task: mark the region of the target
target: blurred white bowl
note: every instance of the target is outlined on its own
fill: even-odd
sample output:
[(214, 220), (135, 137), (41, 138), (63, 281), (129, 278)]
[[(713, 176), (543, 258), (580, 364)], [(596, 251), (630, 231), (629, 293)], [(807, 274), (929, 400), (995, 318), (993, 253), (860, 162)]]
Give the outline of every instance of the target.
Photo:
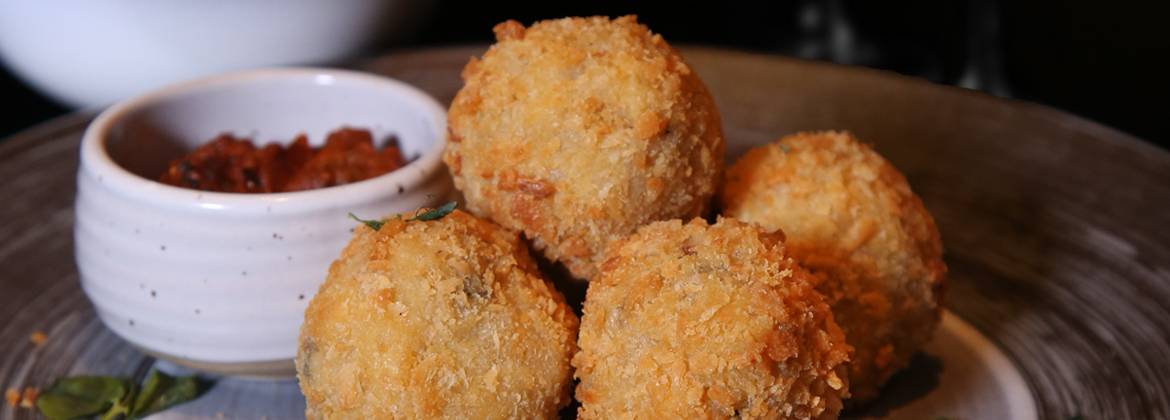
[[(114, 332), (145, 351), (186, 366), (218, 373), (263, 376), (291, 375), (304, 310), (357, 224), (346, 215), (348, 211), (369, 218), (432, 206), (448, 197), (453, 187), (440, 159), (446, 137), (445, 111), (434, 99), (414, 88), (394, 80), (355, 72), (319, 69), (278, 69), (248, 71), (177, 85), (115, 105), (101, 114), (89, 127), (82, 141), (75, 214), (75, 251), (83, 289), (93, 303), (101, 320)], [(342, 126), (370, 128), (376, 139), (395, 134), (406, 156), (418, 158), (394, 172), (352, 184), (300, 192), (264, 194), (215, 193), (179, 188), (152, 181), (171, 160), (222, 132), (248, 136), (262, 143), (274, 139), (288, 141), (303, 131), (314, 144), (323, 142), (326, 133)]]
[(74, 107), (99, 107), (167, 84), (226, 71), (269, 66), (329, 63), (354, 56), (375, 42), (409, 32), (430, 9), (427, 0), (209, 0), (6, 0), (0, 1), (0, 58), (18, 75), (43, 93)]

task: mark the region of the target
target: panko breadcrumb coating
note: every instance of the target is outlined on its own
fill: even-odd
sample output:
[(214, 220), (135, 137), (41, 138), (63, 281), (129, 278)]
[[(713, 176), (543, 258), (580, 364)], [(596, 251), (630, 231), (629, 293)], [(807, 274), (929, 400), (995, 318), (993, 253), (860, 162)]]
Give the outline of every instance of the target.
[(558, 19), (539, 22), (527, 28), (512, 20), (494, 27), (498, 41), (480, 60), (472, 58), (462, 73), (465, 84), (449, 109), (450, 140), (444, 158), (471, 211), (524, 234), (551, 260), (562, 262), (576, 278), (591, 278), (607, 242), (626, 236), (650, 221), (695, 217), (707, 212), (721, 175), (724, 147), (720, 120), (712, 98), (698, 76), (665, 41), (629, 16), (611, 20), (604, 17)]
[(296, 364), (302, 391), (307, 399), (307, 418), (462, 418), (487, 419), (512, 418), (553, 418), (570, 400), (571, 375), (570, 360), (576, 349), (577, 319), (558, 292), (542, 278), (517, 234), (458, 210), (436, 221), (389, 219), (377, 232), (362, 225), (329, 272), (328, 278), (307, 308)]
[(727, 418), (820, 419), (836, 417), (848, 392), (846, 362), (850, 351), (822, 296), (814, 290), (808, 274), (786, 255), (782, 232), (768, 233), (756, 226), (725, 218), (710, 226), (700, 218), (684, 224), (678, 220), (652, 223), (625, 240), (615, 242), (607, 251), (601, 274), (589, 284), (579, 340), (580, 351), (573, 360), (580, 383), (575, 394), (581, 405), (578, 417), (586, 419), (635, 418)]
[(730, 167), (720, 197), (724, 215), (759, 224), (768, 229), (783, 229), (790, 253), (820, 280), (818, 287), (832, 305), (835, 318), (856, 351), (851, 363), (851, 391), (858, 402), (874, 398), (890, 375), (906, 366), (913, 354), (929, 341), (940, 319), (942, 290), (946, 271), (939, 234), (931, 217), (899, 171), (866, 145), (844, 132), (800, 133), (752, 150)]

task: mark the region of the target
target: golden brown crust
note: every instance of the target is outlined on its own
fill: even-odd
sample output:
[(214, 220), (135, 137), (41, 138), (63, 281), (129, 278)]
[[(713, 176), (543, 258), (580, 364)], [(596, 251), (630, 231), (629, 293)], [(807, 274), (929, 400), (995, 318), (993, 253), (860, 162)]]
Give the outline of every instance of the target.
[(934, 222), (901, 173), (878, 154), (845, 132), (822, 132), (791, 135), (775, 143), (753, 149), (729, 168), (719, 199), (724, 215), (755, 223), (769, 229), (784, 229), (791, 254), (821, 280), (818, 289), (828, 297), (837, 321), (856, 350), (851, 367), (851, 392), (857, 401), (872, 399), (892, 373), (906, 366), (911, 356), (929, 340), (939, 320), (946, 267), (942, 260), (942, 245)]
[(782, 234), (768, 233), (755, 226), (724, 218), (712, 226), (698, 218), (685, 225), (676, 220), (653, 223), (609, 247), (599, 276), (589, 284), (579, 340), (581, 350), (573, 360), (579, 382), (575, 397), (582, 403), (578, 417), (585, 419), (632, 418), (835, 418), (848, 391), (846, 363), (850, 351), (822, 296), (813, 289), (809, 275), (785, 254)]
[(376, 232), (362, 225), (331, 269), (328, 278), (306, 311), (297, 360), (298, 379), (307, 401), (307, 418), (551, 418), (570, 401), (571, 373), (569, 362), (576, 349), (575, 339), (578, 321), (560, 294), (542, 277), (517, 234), (458, 210), (434, 222), (389, 220)]
[(506, 227), (523, 231), (548, 258), (562, 262), (578, 278), (592, 278), (604, 246), (651, 221), (698, 216), (707, 211), (721, 174), (724, 143), (715, 103), (699, 78), (664, 40), (629, 16), (612, 20), (603, 17), (559, 19), (539, 22), (527, 28), (511, 20), (494, 28), (499, 41), (480, 60), (473, 58), (463, 71), (465, 85), (453, 101), (449, 112), (450, 142), (444, 158), (472, 213), (490, 218)]

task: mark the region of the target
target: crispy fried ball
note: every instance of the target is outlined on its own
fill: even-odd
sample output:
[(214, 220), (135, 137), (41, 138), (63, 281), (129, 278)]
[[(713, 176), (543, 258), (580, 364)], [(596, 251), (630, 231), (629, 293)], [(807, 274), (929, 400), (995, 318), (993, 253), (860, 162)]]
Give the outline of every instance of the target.
[(465, 84), (449, 109), (450, 140), (444, 158), (471, 211), (524, 234), (551, 260), (563, 262), (576, 278), (592, 278), (605, 245), (652, 221), (696, 217), (706, 212), (720, 180), (724, 146), (720, 120), (712, 98), (698, 76), (664, 40), (629, 16), (612, 20), (603, 17), (562, 19), (538, 22), (528, 28), (510, 20), (494, 27), (498, 42), (479, 60), (472, 58), (462, 73)]
[(813, 289), (809, 275), (785, 254), (782, 233), (767, 233), (756, 226), (725, 218), (710, 226), (699, 218), (685, 225), (679, 221), (653, 222), (625, 240), (615, 242), (607, 252), (600, 276), (589, 284), (579, 340), (580, 351), (573, 360), (580, 383), (575, 394), (581, 403), (578, 417), (589, 419), (628, 418), (730, 418), (817, 419), (837, 417), (847, 392), (848, 347), (822, 296)]
[(556, 290), (542, 278), (518, 235), (458, 210), (436, 221), (389, 220), (377, 231), (360, 226), (306, 311), (296, 364), (301, 388), (307, 400), (306, 417), (311, 418), (551, 418), (570, 401), (571, 373), (569, 362), (574, 352), (578, 320)]
[(819, 279), (818, 289), (826, 296), (855, 353), (850, 367), (851, 392), (858, 402), (874, 398), (890, 375), (908, 364), (910, 358), (930, 339), (940, 319), (940, 300), (946, 271), (940, 238), (934, 222), (901, 173), (870, 148), (845, 132), (819, 132), (790, 135), (774, 143), (751, 150), (729, 169), (720, 197), (724, 215), (759, 224), (768, 229), (783, 229), (790, 253)]

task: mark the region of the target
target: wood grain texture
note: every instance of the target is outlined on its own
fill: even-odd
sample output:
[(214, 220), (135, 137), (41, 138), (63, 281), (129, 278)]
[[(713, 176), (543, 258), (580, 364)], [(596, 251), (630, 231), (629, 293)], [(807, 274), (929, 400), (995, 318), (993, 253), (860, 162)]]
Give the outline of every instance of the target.
[[(1115, 419), (1170, 418), (1170, 209), (1170, 154), (1130, 136), (1045, 107), (1005, 100), (876, 71), (719, 50), (687, 48), (682, 52), (715, 93), (728, 137), (759, 144), (799, 130), (848, 129), (870, 143), (902, 170), (935, 216), (942, 232), (951, 273), (946, 306), (991, 337), (1023, 371), (1043, 418), (1064, 419), (1074, 415)], [(0, 221), (0, 336), (0, 387), (43, 386), (45, 381), (72, 372), (143, 374), (148, 361), (102, 328), (79, 290), (72, 254), (72, 210), (77, 144), (89, 115), (77, 115), (50, 122), (0, 143)], [(459, 73), (468, 58), (483, 51), (482, 46), (408, 52), (368, 61), (363, 67), (416, 85), (448, 102), (460, 87)], [(27, 337), (36, 330), (49, 332), (49, 342), (36, 348)], [(29, 412), (2, 406), (0, 418), (28, 418)]]

